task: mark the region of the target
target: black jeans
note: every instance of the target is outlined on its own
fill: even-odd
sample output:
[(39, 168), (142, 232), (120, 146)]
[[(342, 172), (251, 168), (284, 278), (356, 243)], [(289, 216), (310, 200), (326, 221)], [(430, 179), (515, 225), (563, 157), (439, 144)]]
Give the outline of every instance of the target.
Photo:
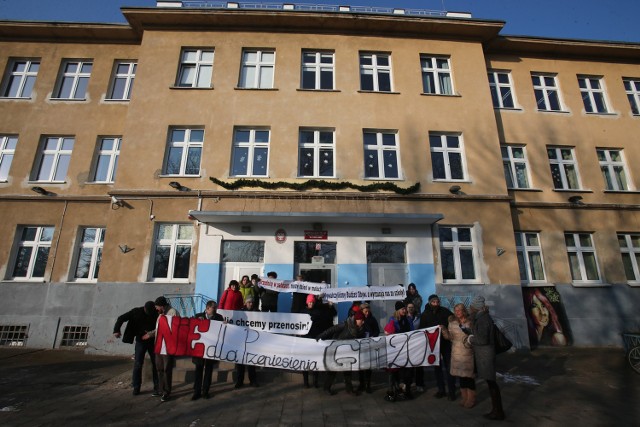
[(455, 386), (455, 377), (451, 376), (449, 372), (450, 363), (451, 359), (451, 346), (441, 346), (441, 350), (440, 365), (435, 367), (435, 375), (438, 391), (445, 393), (445, 380), (447, 384), (447, 389), (448, 393), (454, 393), (456, 389)]
[(132, 376), (132, 383), (134, 390), (140, 390), (142, 379), (142, 372), (146, 353), (149, 354), (152, 366), (154, 388), (154, 392), (158, 390), (158, 374), (156, 370), (154, 347), (154, 340), (150, 339), (145, 341), (136, 338), (135, 345), (134, 366)]
[(236, 384), (241, 385), (244, 383), (245, 366), (247, 367), (250, 384), (257, 384), (256, 373), (256, 367), (252, 365), (248, 365), (236, 364), (235, 367), (237, 379), (236, 377)]
[(211, 359), (198, 358), (194, 358), (195, 370), (194, 395), (208, 394), (211, 387), (213, 370), (216, 365), (216, 361)]

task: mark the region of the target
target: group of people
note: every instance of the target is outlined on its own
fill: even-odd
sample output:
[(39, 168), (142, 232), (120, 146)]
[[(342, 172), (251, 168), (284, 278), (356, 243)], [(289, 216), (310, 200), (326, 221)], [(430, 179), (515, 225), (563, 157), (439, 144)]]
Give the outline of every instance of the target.
[[(484, 379), (488, 385), (493, 409), (484, 416), (492, 420), (504, 420), (504, 415), (499, 387), (496, 382), (494, 339), (495, 325), (481, 296), (475, 297), (468, 308), (463, 304), (455, 304), (453, 313), (441, 305), (437, 294), (430, 295), (422, 312), (422, 298), (413, 283), (408, 286), (406, 298), (395, 303), (395, 309), (382, 330), (372, 312), (370, 304), (366, 302), (353, 303), (346, 320), (334, 326), (334, 318), (337, 313), (333, 303), (323, 303), (321, 296), (304, 295), (305, 307), (298, 311), (309, 315), (312, 321), (310, 329), (305, 338), (320, 340), (346, 340), (396, 334), (424, 328), (439, 327), (441, 331), (440, 350), (440, 364), (433, 367), (437, 390), (434, 397), (456, 400), (456, 384), (458, 382), (462, 399), (460, 404), (465, 408), (473, 408), (476, 402), (476, 389), (475, 378)], [(149, 301), (143, 307), (135, 308), (119, 317), (114, 327), (114, 336), (119, 337), (122, 324), (128, 321), (123, 338), (123, 342), (135, 343), (134, 365), (132, 378), (133, 394), (139, 395), (145, 354), (149, 354), (153, 368), (154, 396), (160, 396), (163, 402), (170, 400), (172, 372), (174, 356), (154, 354), (155, 323), (160, 314), (173, 315), (178, 314), (162, 295), (153, 302)], [(277, 292), (258, 287), (259, 277), (253, 277), (243, 276), (240, 282), (232, 280), (220, 299), (220, 306), (214, 301), (208, 301), (204, 312), (194, 316), (201, 319), (225, 321), (216, 309), (255, 311), (277, 311)], [(417, 393), (424, 391), (424, 368), (388, 368), (389, 387), (384, 399), (391, 401), (412, 399), (411, 385), (415, 383)], [(214, 360), (194, 357), (195, 373), (193, 400), (211, 397), (212, 373), (218, 362)], [(371, 370), (360, 370), (358, 374), (358, 388), (353, 385), (353, 371), (343, 371), (346, 392), (356, 396), (363, 392), (372, 393)], [(248, 371), (250, 386), (258, 387), (255, 366), (237, 364), (235, 388), (243, 388), (245, 371)], [(319, 387), (319, 372), (302, 372), (304, 387)], [(337, 371), (326, 371), (323, 387), (325, 394), (334, 395), (332, 387), (337, 375)], [(270, 272), (267, 277), (277, 278), (276, 273)], [(268, 292), (276, 293), (275, 298), (268, 296)]]

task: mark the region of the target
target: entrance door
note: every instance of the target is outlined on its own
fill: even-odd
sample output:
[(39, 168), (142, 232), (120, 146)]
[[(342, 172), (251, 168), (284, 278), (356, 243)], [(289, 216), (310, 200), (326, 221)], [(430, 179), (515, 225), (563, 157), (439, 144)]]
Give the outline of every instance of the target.
[[(373, 264), (369, 264), (369, 284), (373, 286), (377, 286), (398, 287), (397, 284), (403, 284), (406, 286), (408, 276), (406, 264), (386, 263), (377, 263)], [(373, 315), (378, 319), (382, 329), (386, 325), (387, 321), (393, 314), (395, 310), (395, 300), (384, 301), (374, 301), (370, 304)]]

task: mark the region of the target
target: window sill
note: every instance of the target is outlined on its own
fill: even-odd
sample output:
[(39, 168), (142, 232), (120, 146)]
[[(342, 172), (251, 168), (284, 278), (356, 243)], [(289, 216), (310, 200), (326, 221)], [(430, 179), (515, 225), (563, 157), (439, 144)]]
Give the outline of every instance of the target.
[(115, 99), (107, 98), (103, 100), (103, 101), (107, 103), (114, 103), (128, 104), (130, 101), (130, 99)]
[(638, 190), (604, 190), (603, 193), (608, 194), (640, 194), (640, 191)]
[(73, 102), (86, 102), (89, 100), (86, 98), (49, 98), (50, 101), (54, 101), (58, 102), (62, 101)]
[(596, 288), (611, 287), (612, 285), (608, 283), (600, 282), (571, 282), (571, 286), (578, 288)]
[(299, 179), (314, 180), (334, 180), (339, 178), (335, 176), (298, 176), (295, 178)]
[(157, 278), (159, 279), (151, 279), (143, 283), (152, 285), (157, 284), (161, 285), (162, 284), (192, 284), (193, 282), (187, 279), (183, 280), (179, 280), (169, 279)]
[(245, 91), (277, 91), (280, 89), (276, 88), (251, 88), (239, 87), (235, 87), (234, 90)]
[(182, 86), (177, 86), (173, 85), (175, 86), (169, 86), (169, 89), (174, 90), (214, 90), (213, 86), (206, 87)]
[(589, 112), (583, 111), (583, 113), (589, 116), (602, 116), (617, 117), (618, 115), (617, 113), (607, 112)]
[(9, 101), (16, 100), (30, 100), (33, 98), (31, 97), (0, 97), (0, 100), (5, 100)]
[(521, 286), (524, 287), (528, 288), (539, 287), (555, 287), (555, 283), (543, 282), (521, 282)]
[(34, 283), (32, 284), (46, 283), (46, 280), (43, 278), (30, 278), (14, 277), (16, 278), (11, 278), (5, 279), (0, 282), (5, 283)]
[(366, 90), (359, 90), (356, 92), (361, 93), (365, 93), (384, 94), (398, 95), (402, 94), (400, 92), (390, 91), (384, 91)]
[(457, 285), (464, 286), (481, 286), (486, 285), (484, 284), (486, 283), (474, 281), (476, 282), (456, 281), (447, 281), (440, 283), (444, 286), (453, 286)]
[(368, 181), (405, 181), (405, 179), (401, 177), (397, 178), (393, 178), (375, 177), (364, 177), (363, 180)]
[(593, 190), (587, 189), (555, 189), (555, 188), (551, 191), (562, 193), (572, 192), (579, 193), (594, 193)]
[(76, 284), (81, 285), (93, 284), (97, 284), (97, 279), (90, 280), (86, 279), (78, 279), (74, 280), (70, 280), (65, 282), (65, 284), (72, 285)]
[(627, 282), (627, 285), (631, 287), (640, 287), (640, 282)]
[(508, 191), (514, 191), (533, 192), (543, 192), (543, 190), (542, 189), (534, 188), (507, 188)]
[(179, 174), (173, 175), (162, 174), (157, 176), (159, 177), (157, 178), (202, 178), (202, 176), (200, 175), (177, 175)]
[(537, 112), (543, 113), (560, 114), (570, 114), (571, 112), (567, 110), (547, 110), (537, 109)]
[(456, 98), (460, 98), (463, 97), (459, 94), (445, 94), (431, 93), (427, 93), (424, 92), (420, 93), (421, 96), (434, 97)]
[(114, 184), (113, 180), (112, 182), (97, 182), (91, 181), (93, 182), (86, 182), (83, 184), (88, 185), (112, 185)]
[(524, 111), (524, 109), (523, 108), (513, 107), (495, 107), (494, 105), (494, 110), (503, 111)]
[(46, 184), (53, 184), (58, 185), (65, 184), (68, 182), (64, 181), (28, 181), (27, 184), (30, 185), (41, 184), (39, 185)]
[(304, 92), (326, 92), (330, 93), (335, 92), (341, 92), (341, 90), (333, 89), (312, 89), (298, 88), (297, 91)]

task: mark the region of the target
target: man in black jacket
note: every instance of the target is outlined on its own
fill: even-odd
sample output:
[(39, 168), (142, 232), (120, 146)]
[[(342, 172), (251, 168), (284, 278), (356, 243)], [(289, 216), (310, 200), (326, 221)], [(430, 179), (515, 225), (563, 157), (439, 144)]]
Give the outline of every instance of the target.
[[(113, 335), (117, 338), (122, 337), (123, 342), (128, 343), (134, 343), (135, 338), (135, 348), (134, 365), (132, 375), (133, 395), (139, 395), (142, 379), (142, 370), (146, 352), (150, 356), (152, 367), (154, 387), (154, 393), (158, 391), (158, 375), (156, 370), (154, 352), (154, 340), (142, 338), (149, 332), (155, 329), (158, 315), (153, 301), (147, 301), (143, 307), (137, 307), (118, 317), (113, 330)], [(127, 325), (125, 329), (124, 336), (121, 335), (121, 325), (127, 321)]]
[[(445, 378), (448, 388), (448, 398), (452, 401), (456, 400), (455, 382), (455, 378), (450, 375), (449, 369), (451, 358), (451, 342), (445, 339), (441, 335), (440, 344), (440, 348), (441, 354), (439, 366), (435, 366), (435, 374), (438, 391), (434, 397), (441, 398), (447, 395), (445, 388)], [(443, 329), (448, 328), (448, 317), (453, 315), (449, 309), (440, 306), (440, 299), (435, 293), (428, 297), (428, 302), (421, 316), (419, 328), (421, 329), (435, 326), (439, 326)]]
[[(194, 392), (191, 400), (196, 400), (203, 396), (207, 400), (211, 397), (210, 392), (210, 388), (212, 381), (213, 368), (219, 363), (215, 360), (197, 357), (193, 357), (192, 361), (195, 365), (195, 371)], [(217, 302), (215, 301), (211, 300), (206, 303), (206, 307), (204, 312), (196, 314), (194, 318), (210, 320), (224, 321), (223, 316), (217, 313)]]

